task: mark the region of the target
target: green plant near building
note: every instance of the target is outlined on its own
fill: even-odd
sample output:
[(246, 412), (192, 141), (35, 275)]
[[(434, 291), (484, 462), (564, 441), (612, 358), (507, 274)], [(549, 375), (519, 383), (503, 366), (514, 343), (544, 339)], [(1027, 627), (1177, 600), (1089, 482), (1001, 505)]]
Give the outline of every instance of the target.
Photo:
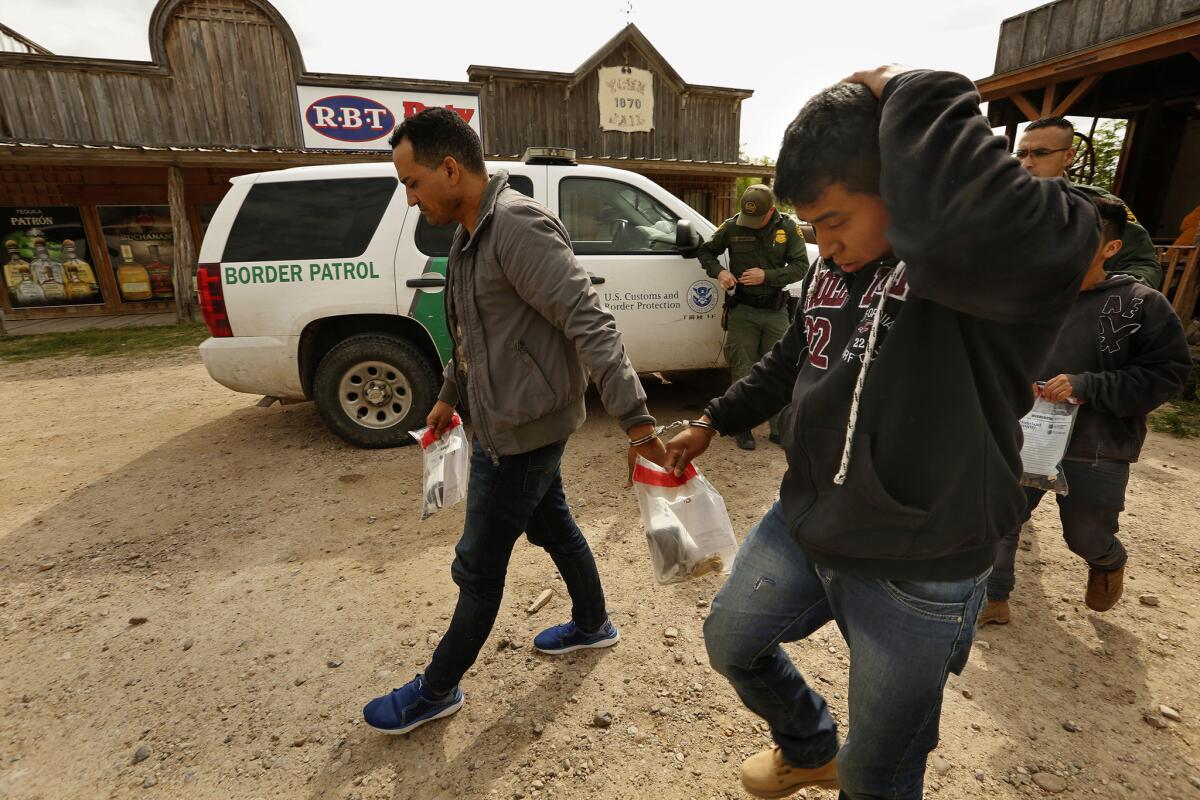
[(1098, 124), (1092, 136), (1093, 148), (1095, 159), (1095, 172), (1092, 184), (1111, 191), (1115, 180), (1117, 170), (1125, 139), (1127, 123), (1122, 119), (1108, 119)]

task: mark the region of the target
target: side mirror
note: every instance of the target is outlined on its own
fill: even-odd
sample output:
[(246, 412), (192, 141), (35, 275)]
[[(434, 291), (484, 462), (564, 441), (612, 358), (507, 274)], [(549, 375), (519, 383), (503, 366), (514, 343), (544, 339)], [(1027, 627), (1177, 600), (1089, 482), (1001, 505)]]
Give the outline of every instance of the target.
[(695, 230), (691, 222), (686, 220), (677, 220), (675, 244), (684, 258), (690, 259), (696, 256), (702, 241), (700, 234)]

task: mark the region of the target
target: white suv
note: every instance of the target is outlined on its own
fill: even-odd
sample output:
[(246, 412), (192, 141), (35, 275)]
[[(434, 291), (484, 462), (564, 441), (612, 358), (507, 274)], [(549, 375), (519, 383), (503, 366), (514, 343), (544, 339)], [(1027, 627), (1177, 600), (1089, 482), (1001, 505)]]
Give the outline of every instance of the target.
[[(313, 399), (323, 420), (339, 437), (361, 447), (388, 447), (408, 442), (407, 430), (420, 427), (440, 388), (440, 373), (452, 347), (444, 322), (443, 290), (448, 252), (455, 226), (431, 227), (415, 208), (410, 208), (390, 162), (298, 168), (236, 177), (210, 223), (200, 252), (198, 278), (203, 316), (212, 336), (199, 347), (210, 376), (232, 390), (291, 400)], [(694, 258), (698, 245), (715, 227), (700, 214), (645, 177), (619, 169), (575, 164), (571, 152), (546, 148), (529, 151), (524, 162), (491, 162), (488, 171), (509, 170), (511, 186), (537, 199), (561, 218), (573, 240), (575, 253), (622, 331), (627, 353), (639, 373), (717, 368), (723, 363), (719, 289)]]

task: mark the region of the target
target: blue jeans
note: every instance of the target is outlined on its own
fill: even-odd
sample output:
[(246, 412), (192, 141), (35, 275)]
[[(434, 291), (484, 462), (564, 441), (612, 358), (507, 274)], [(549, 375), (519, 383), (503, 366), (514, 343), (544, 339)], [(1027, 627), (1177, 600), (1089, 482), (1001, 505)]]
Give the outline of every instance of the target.
[[(718, 594), (703, 628), (711, 666), (730, 680), (746, 707), (766, 720), (787, 764), (804, 768), (818, 767), (837, 755), (841, 798), (848, 800), (921, 798), (927, 754), (936, 747), (943, 689), (949, 672), (960, 673), (968, 659), (977, 616), (984, 600), (987, 573), (971, 578), (941, 582), (897, 582), (860, 577), (814, 564), (790, 535), (778, 502), (751, 531), (739, 550), (731, 575)], [(849, 688), (850, 732), (839, 751), (837, 727), (822, 697), (807, 684), (780, 645), (804, 639), (831, 620), (835, 620), (850, 649)]]
[(440, 641), (425, 672), (426, 683), (434, 692), (452, 691), (476, 659), (493, 626), (501, 603), (509, 560), (516, 541), (525, 532), (529, 541), (549, 552), (573, 600), (572, 618), (579, 628), (588, 632), (600, 629), (607, 618), (605, 600), (594, 558), (568, 507), (563, 488), (560, 467), (566, 441), (518, 455), (500, 457), (496, 465), (474, 439), (464, 530), (451, 568), (452, 576), (461, 591), (449, 628)]

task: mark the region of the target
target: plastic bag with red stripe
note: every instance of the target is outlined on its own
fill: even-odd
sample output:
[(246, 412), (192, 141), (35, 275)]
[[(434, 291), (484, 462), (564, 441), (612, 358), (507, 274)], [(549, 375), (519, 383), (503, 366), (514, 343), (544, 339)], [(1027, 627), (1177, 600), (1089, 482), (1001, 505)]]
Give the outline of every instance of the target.
[(729, 573), (738, 547), (723, 498), (694, 465), (689, 464), (680, 478), (640, 456), (634, 470), (633, 482), (645, 531), (655, 578), (659, 584), (669, 584), (715, 572)]
[(464, 430), (461, 417), (455, 412), (446, 431), (439, 438), (430, 427), (409, 433), (421, 446), (423, 453), (423, 500), (420, 520), (425, 520), (437, 511), (454, 505), (466, 497), (469, 471), (470, 452), (468, 439)]

